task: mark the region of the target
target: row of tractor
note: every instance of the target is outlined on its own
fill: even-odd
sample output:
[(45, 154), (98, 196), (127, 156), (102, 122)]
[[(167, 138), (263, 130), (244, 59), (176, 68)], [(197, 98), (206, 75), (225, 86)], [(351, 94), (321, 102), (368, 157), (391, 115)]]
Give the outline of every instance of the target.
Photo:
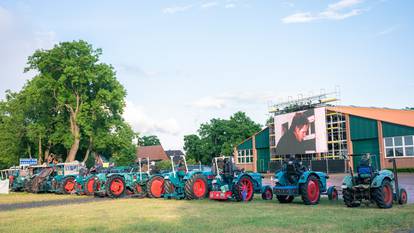
[[(328, 187), (327, 182), (329, 176), (325, 173), (308, 170), (299, 160), (292, 159), (286, 160), (281, 169), (276, 172), (270, 184), (264, 184), (263, 176), (259, 173), (245, 171), (238, 169), (235, 165), (232, 157), (221, 156), (213, 159), (211, 167), (201, 166), (188, 166), (184, 155), (177, 158), (171, 156), (171, 169), (163, 172), (152, 173), (149, 158), (130, 166), (118, 167), (105, 167), (99, 166), (88, 170), (83, 164), (78, 162), (31, 166), (22, 168), (13, 168), (5, 170), (8, 174), (10, 182), (10, 189), (15, 192), (24, 191), (35, 193), (48, 192), (62, 194), (92, 195), (98, 197), (118, 198), (123, 197), (179, 199), (191, 200), (208, 198), (215, 200), (251, 201), (255, 194), (259, 194), (265, 200), (272, 200), (274, 196), (281, 203), (290, 203), (299, 195), (305, 205), (315, 205), (319, 203), (321, 195), (327, 195), (329, 200), (337, 200), (339, 195), (338, 191), (335, 186)], [(407, 192), (398, 186), (398, 179), (394, 165), (394, 173), (388, 170), (377, 171), (370, 165), (369, 158), (363, 157), (355, 175), (351, 168), (351, 175), (345, 177), (341, 188), (344, 201), (348, 207), (356, 207), (365, 201), (375, 203), (381, 208), (391, 208), (394, 201), (402, 204), (407, 203)], [(148, 166), (143, 172), (144, 163)]]

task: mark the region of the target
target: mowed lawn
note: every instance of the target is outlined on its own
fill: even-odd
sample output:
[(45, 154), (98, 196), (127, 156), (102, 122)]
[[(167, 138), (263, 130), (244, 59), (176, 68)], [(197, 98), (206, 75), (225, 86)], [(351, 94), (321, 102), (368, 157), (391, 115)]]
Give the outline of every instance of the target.
[[(299, 197), (293, 204), (280, 204), (276, 201), (263, 201), (257, 196), (251, 203), (220, 202), (205, 200), (195, 201), (152, 199), (122, 199), (61, 206), (54, 206), (8, 211), (0, 211), (0, 232), (198, 232), (233, 232), (237, 233), (244, 232), (384, 232), (394, 232), (398, 230), (408, 230), (414, 228), (414, 205), (398, 206), (387, 210), (379, 209), (375, 206), (356, 208), (346, 208), (341, 201), (331, 202), (324, 198), (318, 206), (306, 206), (302, 204)], [(16, 195), (25, 196), (31, 200), (51, 195), (33, 194), (11, 194), (10, 197), (0, 196), (0, 202), (4, 203), (3, 198), (9, 198)], [(59, 196), (61, 197), (80, 198), (75, 196)]]

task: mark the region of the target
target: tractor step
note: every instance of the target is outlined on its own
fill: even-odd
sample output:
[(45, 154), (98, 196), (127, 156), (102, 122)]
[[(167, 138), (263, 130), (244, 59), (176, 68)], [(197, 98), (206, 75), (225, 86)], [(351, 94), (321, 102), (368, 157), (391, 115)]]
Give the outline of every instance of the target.
[(209, 195), (209, 199), (216, 200), (227, 200), (231, 198), (232, 194), (232, 192), (230, 191), (223, 192), (219, 191), (210, 191)]

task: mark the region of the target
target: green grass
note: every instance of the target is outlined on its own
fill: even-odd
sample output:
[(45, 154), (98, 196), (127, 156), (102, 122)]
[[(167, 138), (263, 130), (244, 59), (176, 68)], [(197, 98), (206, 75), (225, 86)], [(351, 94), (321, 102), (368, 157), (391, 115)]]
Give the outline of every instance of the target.
[(0, 194), (0, 204), (6, 204), (23, 203), (52, 200), (61, 200), (79, 198), (85, 198), (85, 196), (74, 196), (66, 195), (46, 194), (31, 194), (23, 192), (22, 192), (17, 193), (5, 194)]
[(264, 201), (258, 198), (249, 203), (219, 202), (206, 200), (198, 201), (184, 201), (152, 199), (125, 199), (69, 205), (17, 210), (0, 212), (0, 232), (181, 232), (207, 232), (211, 233), (220, 232), (347, 232), (392, 232), (398, 230), (414, 229), (414, 205), (398, 206), (387, 210), (379, 209), (374, 206), (357, 208), (346, 208), (341, 201), (332, 203), (324, 198), (318, 206), (306, 206), (301, 203), (299, 198), (292, 204), (280, 204), (275, 201)]

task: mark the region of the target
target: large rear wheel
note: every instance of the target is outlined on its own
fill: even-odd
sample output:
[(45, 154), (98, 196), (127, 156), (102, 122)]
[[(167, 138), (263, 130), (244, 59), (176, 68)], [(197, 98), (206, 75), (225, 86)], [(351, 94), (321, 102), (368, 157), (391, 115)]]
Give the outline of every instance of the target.
[(87, 179), (84, 183), (84, 191), (85, 195), (92, 196), (90, 195), (94, 195), (95, 180), (95, 176), (92, 176), (88, 178)]
[(158, 175), (150, 178), (147, 185), (148, 189), (148, 197), (153, 198), (161, 198), (164, 193), (164, 179), (162, 176), (158, 176)]
[(202, 199), (206, 197), (208, 193), (208, 187), (207, 180), (205, 176), (201, 174), (196, 174), (186, 181), (185, 186), (185, 193), (186, 199), (190, 200), (193, 199)]
[(63, 194), (68, 194), (72, 193), (75, 189), (76, 182), (74, 177), (70, 176), (71, 177), (66, 177), (62, 180), (61, 191), (59, 191)]
[(346, 206), (351, 208), (360, 206), (360, 202), (355, 202), (353, 191), (352, 191), (348, 189), (343, 189), (342, 193), (344, 202)]
[(246, 175), (243, 175), (238, 182), (234, 185), (233, 196), (236, 201), (251, 201), (253, 198), (254, 194), (254, 190), (253, 183), (250, 177)]
[(393, 204), (393, 189), (391, 183), (387, 180), (383, 180), (382, 185), (378, 188), (373, 189), (372, 193), (372, 197), (373, 199), (376, 203), (379, 208), (391, 208)]
[(312, 175), (310, 175), (307, 180), (302, 186), (301, 184), (301, 193), (303, 202), (307, 205), (315, 205), (319, 203), (320, 197), (320, 192), (319, 179), (316, 177)]
[(169, 180), (164, 180), (164, 190), (165, 194), (173, 194), (175, 190), (175, 188), (171, 181)]
[(107, 195), (112, 198), (118, 198), (124, 195), (126, 187), (124, 178), (122, 176), (118, 175), (112, 175), (114, 176), (110, 176), (107, 181), (106, 190)]

